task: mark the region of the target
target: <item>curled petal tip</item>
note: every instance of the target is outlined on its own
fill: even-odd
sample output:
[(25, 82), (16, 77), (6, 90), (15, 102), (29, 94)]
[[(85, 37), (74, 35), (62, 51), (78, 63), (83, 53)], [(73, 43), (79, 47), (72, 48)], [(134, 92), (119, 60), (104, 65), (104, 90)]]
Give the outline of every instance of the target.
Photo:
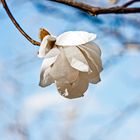
[(41, 41), (42, 41), (45, 36), (50, 35), (50, 34), (46, 29), (42, 28), (40, 28), (39, 33), (39, 37)]

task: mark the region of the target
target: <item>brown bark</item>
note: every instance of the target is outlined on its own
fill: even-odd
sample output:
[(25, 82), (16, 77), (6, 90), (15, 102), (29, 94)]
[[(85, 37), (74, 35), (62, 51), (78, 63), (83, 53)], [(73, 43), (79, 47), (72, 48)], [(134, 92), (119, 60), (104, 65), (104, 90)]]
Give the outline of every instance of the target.
[(140, 0), (133, 0), (126, 3), (121, 6), (109, 7), (110, 8), (95, 7), (81, 2), (77, 2), (74, 0), (50, 0), (52, 1), (61, 3), (77, 8), (86, 12), (89, 13), (89, 14), (94, 16), (102, 14), (125, 14), (136, 13), (140, 13), (140, 8), (135, 7), (129, 8), (127, 7), (134, 3), (136, 2), (140, 2)]

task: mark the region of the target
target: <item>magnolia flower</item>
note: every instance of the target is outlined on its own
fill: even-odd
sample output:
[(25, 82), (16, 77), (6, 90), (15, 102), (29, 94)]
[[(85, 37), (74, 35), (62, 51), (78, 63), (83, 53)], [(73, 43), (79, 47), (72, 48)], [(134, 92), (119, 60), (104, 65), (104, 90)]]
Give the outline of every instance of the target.
[(47, 35), (41, 36), (42, 41), (40, 47), (38, 57), (43, 58), (44, 58), (41, 68), (40, 81), (39, 86), (44, 87), (51, 85), (53, 83), (55, 83), (57, 87), (58, 92), (63, 96), (70, 99), (84, 96), (84, 94), (88, 87), (89, 83), (95, 84), (99, 82), (100, 80), (100, 72), (102, 71), (101, 52), (100, 48), (94, 43), (92, 41), (96, 38), (95, 34), (82, 31), (70, 31), (62, 34), (57, 37), (51, 35)]

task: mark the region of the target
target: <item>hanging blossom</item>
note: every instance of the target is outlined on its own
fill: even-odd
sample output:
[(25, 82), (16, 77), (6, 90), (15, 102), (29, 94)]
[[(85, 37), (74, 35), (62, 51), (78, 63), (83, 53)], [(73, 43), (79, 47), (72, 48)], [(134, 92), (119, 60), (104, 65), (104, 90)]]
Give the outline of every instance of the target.
[(41, 36), (42, 40), (39, 51), (38, 57), (43, 58), (44, 58), (41, 68), (40, 79), (40, 83), (38, 84), (42, 87), (45, 87), (50, 85), (55, 82), (58, 92), (64, 97), (72, 99), (72, 98), (76, 98), (84, 96), (84, 94), (88, 87), (89, 83), (95, 84), (99, 82), (100, 80), (100, 72), (102, 71), (101, 52), (100, 48), (92, 41), (96, 38), (96, 34), (90, 33), (83, 31), (70, 31), (62, 34), (57, 37), (51, 35), (47, 35)]

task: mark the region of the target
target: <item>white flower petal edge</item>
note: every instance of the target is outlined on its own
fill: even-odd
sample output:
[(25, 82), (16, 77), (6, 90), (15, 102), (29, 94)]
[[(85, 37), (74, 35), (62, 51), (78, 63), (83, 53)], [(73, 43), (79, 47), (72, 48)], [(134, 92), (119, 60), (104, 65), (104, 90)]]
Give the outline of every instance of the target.
[(56, 40), (56, 45), (61, 46), (75, 46), (87, 43), (88, 42), (92, 41), (96, 38), (96, 34), (92, 33), (90, 33), (83, 31), (69, 31), (67, 32), (66, 32), (58, 36)]
[(57, 86), (58, 91), (60, 94), (61, 95), (67, 98), (71, 99), (81, 97), (83, 97), (85, 92), (87, 89), (89, 84), (87, 75), (84, 73), (80, 72), (79, 75), (78, 79), (73, 83), (71, 84), (62, 83), (58, 81), (55, 82)]
[(50, 74), (53, 78), (55, 80), (65, 83), (70, 83), (74, 82), (77, 78), (79, 74), (79, 71), (71, 67), (64, 53), (64, 51), (65, 50), (61, 49), (61, 52), (56, 61), (52, 67), (51, 72), (50, 70)]
[(59, 54), (60, 54), (60, 50), (58, 48), (54, 48), (50, 50), (45, 56), (45, 58), (42, 64), (42, 65), (41, 69), (45, 69), (52, 65), (56, 60)]
[(100, 82), (100, 73), (99, 69), (103, 69), (102, 68), (102, 65), (101, 68), (99, 68), (98, 64), (95, 62), (94, 57), (92, 57), (90, 56), (88, 51), (87, 51), (82, 47), (80, 47), (80, 48), (83, 53), (85, 57), (88, 62), (90, 69), (91, 67), (91, 72), (89, 72), (87, 76), (89, 80), (89, 82), (93, 84), (98, 84), (96, 83)]
[(45, 57), (46, 53), (50, 50), (47, 49), (47, 46), (49, 35), (48, 35), (44, 37), (41, 43), (39, 50), (38, 57), (42, 58)]
[(95, 77), (99, 74), (98, 67), (98, 66), (94, 60), (94, 58), (90, 57), (89, 56), (88, 52), (82, 47), (79, 46), (79, 47), (81, 50), (86, 59), (91, 70), (89, 73), (93, 72), (92, 73), (94, 74), (91, 74), (95, 76)]
[(90, 83), (95, 84), (96, 84), (101, 81), (100, 76), (99, 75), (95, 76), (93, 75), (95, 74), (91, 73), (88, 75), (89, 81)]
[(93, 42), (88, 42), (90, 43), (86, 43), (85, 46), (86, 47), (96, 52), (96, 55), (97, 53), (100, 57), (101, 55), (101, 51), (97, 44), (96, 44)]
[(64, 50), (66, 57), (68, 60), (71, 66), (76, 69), (83, 72), (88, 72), (90, 70), (87, 62), (84, 56), (80, 50), (76, 46), (73, 46), (69, 47), (64, 47)]
[(99, 54), (95, 51), (87, 46), (88, 45), (87, 43), (84, 47), (84, 45), (80, 45), (79, 47), (82, 51), (83, 49), (83, 52), (85, 52), (87, 56), (91, 61), (93, 64), (94, 62), (94, 64), (98, 70), (100, 72), (101, 72), (103, 68), (102, 69), (102, 64), (100, 56), (100, 54)]
[(53, 82), (54, 84), (54, 81), (52, 77), (51, 77), (49, 73), (50, 73), (51, 67), (46, 68), (48, 69), (42, 69), (40, 75), (40, 80), (39, 84), (41, 87), (45, 87), (51, 85)]

